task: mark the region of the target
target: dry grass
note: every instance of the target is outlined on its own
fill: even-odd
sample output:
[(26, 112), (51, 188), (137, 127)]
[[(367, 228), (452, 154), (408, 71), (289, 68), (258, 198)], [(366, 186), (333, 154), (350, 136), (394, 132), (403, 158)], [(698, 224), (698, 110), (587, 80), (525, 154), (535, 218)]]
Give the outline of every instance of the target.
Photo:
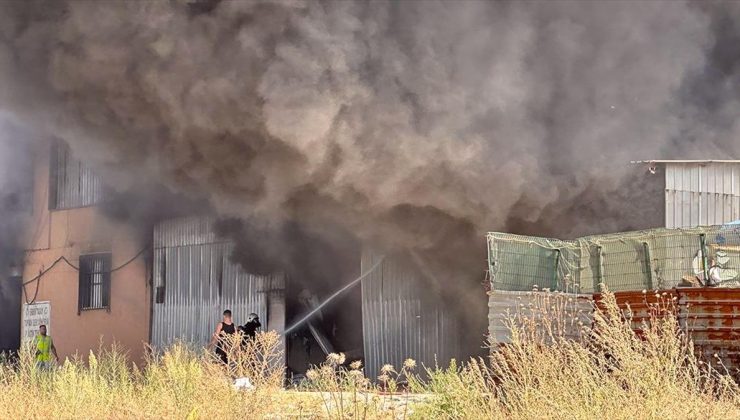
[[(386, 366), (383, 372), (366, 375), (359, 363), (346, 363), (343, 355), (331, 355), (325, 363), (308, 372), (309, 381), (297, 390), (283, 390), (279, 337), (273, 333), (264, 333), (244, 351), (235, 345), (229, 351), (233, 363), (227, 368), (215, 361), (211, 353), (177, 344), (162, 353), (152, 355), (143, 369), (132, 368), (121, 351), (115, 347), (89, 355), (88, 361), (69, 360), (49, 373), (37, 370), (29, 353), (24, 352), (18, 364), (0, 364), (0, 418), (111, 418), (221, 418), (225, 419), (292, 418), (348, 418), (421, 419), (542, 418), (740, 418), (740, 388), (728, 376), (696, 361), (689, 341), (678, 331), (676, 319), (669, 314), (659, 314), (646, 326), (643, 338), (635, 336), (611, 296), (606, 294), (606, 311), (595, 316), (595, 326), (579, 325), (577, 320), (566, 321), (568, 305), (549, 295), (528, 310), (541, 312), (533, 320), (515, 313), (511, 319), (512, 343), (495, 351), (489, 359), (472, 361), (445, 369), (428, 369), (428, 379), (423, 381), (414, 375), (415, 363), (410, 360), (401, 367)], [(257, 387), (252, 391), (238, 391), (232, 385), (233, 377), (248, 376)], [(578, 325), (580, 340), (571, 341), (573, 326)], [(408, 379), (410, 388), (398, 385)]]
[[(115, 347), (89, 355), (87, 363), (78, 358), (67, 361), (52, 371), (42, 371), (36, 368), (30, 352), (23, 351), (17, 366), (3, 365), (0, 369), (0, 418), (36, 418), (40, 419), (59, 418), (79, 419), (160, 418), (261, 418), (280, 411), (291, 398), (282, 399), (280, 373), (276, 377), (274, 368), (267, 366), (278, 353), (276, 349), (279, 341), (276, 333), (264, 333), (256, 340), (264, 352), (259, 358), (243, 357), (241, 365), (228, 368), (212, 361), (210, 353), (194, 350), (183, 344), (175, 344), (162, 354), (152, 353), (144, 369), (132, 368), (121, 350)], [(237, 391), (232, 385), (232, 374), (252, 373), (251, 379), (259, 385), (253, 392)]]
[(740, 388), (729, 376), (698, 361), (694, 355), (690, 341), (679, 331), (677, 321), (668, 308), (670, 302), (658, 304), (650, 321), (645, 324), (642, 339), (635, 334), (619, 309), (613, 295), (606, 293), (603, 311), (595, 313), (593, 325), (580, 325), (580, 340), (568, 340), (565, 326), (579, 323), (578, 313), (565, 314), (567, 306), (560, 300), (569, 298), (550, 295), (529, 311), (540, 311), (536, 326), (530, 318), (522, 319), (514, 313), (509, 326), (512, 331), (512, 343), (496, 350), (489, 360), (472, 361), (459, 368), (429, 370), (430, 380), (424, 384), (417, 384), (417, 389), (434, 393), (434, 399), (414, 412), (420, 418), (453, 418), (588, 419), (608, 417), (614, 419), (657, 418), (685, 419), (694, 418), (740, 418)]

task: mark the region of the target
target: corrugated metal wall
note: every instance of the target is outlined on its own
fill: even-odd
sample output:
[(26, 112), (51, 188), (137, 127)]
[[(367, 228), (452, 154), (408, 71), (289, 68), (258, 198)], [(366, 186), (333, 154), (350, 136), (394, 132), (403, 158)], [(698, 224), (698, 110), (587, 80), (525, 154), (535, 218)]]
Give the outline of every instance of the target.
[(50, 166), (50, 209), (63, 209), (90, 206), (100, 202), (103, 196), (103, 185), (101, 179), (94, 173), (90, 167), (74, 157), (68, 147), (63, 143), (56, 143), (52, 146)]
[(217, 323), (221, 321), (223, 309), (230, 309), (237, 324), (244, 324), (249, 313), (254, 312), (259, 315), (264, 326), (268, 326), (268, 298), (283, 298), (283, 294), (274, 292), (283, 290), (285, 286), (284, 275), (258, 276), (247, 273), (229, 260), (233, 244), (217, 240), (212, 228), (213, 220), (208, 218), (186, 218), (165, 221), (154, 228), (153, 303), (151, 343), (155, 346), (166, 346), (178, 338), (198, 345), (207, 344)]
[[(678, 317), (679, 326), (691, 339), (695, 347), (696, 354), (723, 372), (727, 369), (729, 373), (740, 379), (740, 319), (740, 288), (674, 288), (658, 294), (647, 292), (616, 292), (614, 296), (619, 307), (627, 314), (631, 315), (631, 328), (640, 335), (648, 322), (655, 317), (664, 317), (671, 314)], [(600, 295), (593, 296), (599, 307), (603, 306)], [(718, 365), (718, 361), (722, 362), (723, 367)]]
[(718, 289), (692, 288), (677, 290), (680, 311), (679, 318), (681, 325), (689, 335), (701, 356), (716, 365), (717, 361), (714, 357), (715, 353), (726, 369), (738, 379), (740, 379), (740, 328), (740, 289)]
[[(377, 376), (381, 367), (387, 363), (399, 369), (406, 358), (411, 358), (424, 365), (434, 367), (435, 361), (444, 366), (452, 358), (458, 356), (460, 345), (457, 333), (457, 322), (449, 311), (445, 310), (441, 301), (430, 292), (428, 282), (388, 258), (362, 281), (362, 317), (366, 375), (372, 378)], [(363, 274), (378, 261), (379, 256), (364, 251), (361, 264)]]
[[(652, 320), (665, 318), (670, 315), (677, 317), (679, 308), (675, 304), (673, 299), (677, 297), (676, 289), (667, 289), (658, 293), (651, 291), (620, 291), (613, 294), (618, 307), (624, 315), (624, 320), (629, 319), (631, 328), (640, 336)], [(606, 306), (603, 294), (598, 293), (594, 294), (595, 307), (602, 311), (606, 311)]]
[(715, 163), (666, 163), (666, 171), (665, 175), (666, 185), (665, 199), (666, 213), (666, 227), (670, 228), (691, 227), (709, 225), (719, 225), (740, 219), (740, 163)]
[(502, 344), (511, 342), (511, 333), (509, 321), (521, 326), (523, 318), (533, 319), (537, 324), (544, 331), (543, 318), (547, 317), (555, 331), (559, 331), (566, 338), (577, 339), (581, 334), (582, 325), (590, 325), (592, 318), (592, 295), (539, 292), (493, 291), (489, 292), (489, 332), (491, 344)]

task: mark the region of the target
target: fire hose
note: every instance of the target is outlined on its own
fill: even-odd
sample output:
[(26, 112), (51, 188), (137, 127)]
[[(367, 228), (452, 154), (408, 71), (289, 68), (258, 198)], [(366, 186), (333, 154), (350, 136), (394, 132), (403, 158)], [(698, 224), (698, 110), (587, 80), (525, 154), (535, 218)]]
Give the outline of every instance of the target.
[(323, 307), (325, 306), (342, 293), (357, 284), (373, 272), (383, 261), (385, 257), (381, 257), (370, 269), (354, 280), (350, 282), (325, 299), (323, 302), (318, 305), (297, 321), (283, 331), (282, 335), (286, 335), (290, 333), (308, 320)]

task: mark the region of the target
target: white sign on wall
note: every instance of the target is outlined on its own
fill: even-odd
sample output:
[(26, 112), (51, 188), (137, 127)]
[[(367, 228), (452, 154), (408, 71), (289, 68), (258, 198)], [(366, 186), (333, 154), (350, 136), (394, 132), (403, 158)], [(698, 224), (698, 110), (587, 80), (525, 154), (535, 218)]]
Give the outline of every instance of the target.
[(46, 325), (47, 329), (47, 334), (51, 336), (51, 327), (50, 323), (51, 319), (51, 311), (50, 302), (47, 301), (43, 302), (36, 302), (32, 304), (23, 304), (22, 323), (22, 329), (21, 338), (22, 342), (34, 339), (38, 333), (40, 325)]

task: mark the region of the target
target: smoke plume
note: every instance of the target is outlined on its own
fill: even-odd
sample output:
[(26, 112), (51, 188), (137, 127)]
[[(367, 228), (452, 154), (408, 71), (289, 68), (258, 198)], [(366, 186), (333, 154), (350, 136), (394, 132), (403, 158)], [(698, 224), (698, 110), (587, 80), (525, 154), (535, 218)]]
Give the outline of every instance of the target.
[(24, 240), (29, 236), (36, 240), (40, 231), (25, 232), (24, 227), (29, 224), (32, 203), (33, 187), (32, 144), (34, 136), (26, 130), (13, 124), (0, 111), (0, 321), (0, 352), (17, 350), (20, 338), (17, 329), (20, 324), (21, 276), (22, 272)]
[[(438, 270), (471, 270), (483, 277), (483, 233), (495, 229), (564, 236), (660, 225), (659, 192), (629, 160), (657, 158), (731, 158), (740, 156), (738, 111), (740, 94), (740, 7), (735, 3), (629, 2), (320, 1), (54, 2), (4, 2), (0, 16), (0, 108), (18, 121), (68, 141), (78, 155), (90, 161), (113, 187), (124, 191), (153, 178), (172, 191), (205, 199), (222, 215), (250, 221), (252, 231), (290, 232), (297, 223), (307, 238), (341, 230), (365, 243), (403, 251), (413, 249)], [(280, 232), (271, 236), (279, 245), (248, 247), (260, 259), (271, 259), (288, 239)]]

